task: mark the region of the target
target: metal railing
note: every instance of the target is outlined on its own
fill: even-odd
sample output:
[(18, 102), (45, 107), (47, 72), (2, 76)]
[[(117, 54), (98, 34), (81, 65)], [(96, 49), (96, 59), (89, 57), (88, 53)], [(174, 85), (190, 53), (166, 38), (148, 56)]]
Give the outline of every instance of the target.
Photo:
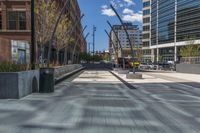
[(191, 64), (200, 64), (200, 56), (196, 57), (183, 57), (180, 59), (180, 63)]

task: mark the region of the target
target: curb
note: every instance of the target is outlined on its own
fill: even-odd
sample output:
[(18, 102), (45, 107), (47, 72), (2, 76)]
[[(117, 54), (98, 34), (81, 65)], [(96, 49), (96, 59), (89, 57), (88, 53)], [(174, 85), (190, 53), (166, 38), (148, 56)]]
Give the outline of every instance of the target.
[(75, 70), (71, 72), (67, 73), (63, 75), (58, 78), (55, 78), (55, 84), (57, 84), (68, 78), (77, 73), (85, 69), (85, 67), (81, 67), (81, 68)]

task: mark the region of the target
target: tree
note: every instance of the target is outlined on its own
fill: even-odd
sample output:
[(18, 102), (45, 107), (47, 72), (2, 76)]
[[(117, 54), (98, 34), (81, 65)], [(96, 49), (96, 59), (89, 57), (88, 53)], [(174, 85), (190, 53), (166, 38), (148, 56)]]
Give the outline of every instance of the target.
[(181, 47), (180, 51), (180, 55), (183, 57), (191, 57), (200, 56), (200, 45), (196, 45), (195, 42), (195, 37), (188, 37), (184, 40), (186, 40), (186, 45), (182, 47)]
[(89, 62), (93, 59), (92, 58), (91, 54), (87, 53), (80, 53), (80, 60), (84, 61)]
[(58, 7), (55, 0), (50, 0), (52, 1), (46, 0), (36, 0), (35, 3), (35, 25), (36, 45), (40, 44), (40, 48), (42, 59), (44, 58), (44, 48), (46, 44), (47, 44), (50, 39), (51, 31), (52, 33), (52, 28), (56, 20), (57, 13)]
[(48, 68), (50, 63), (51, 49), (53, 42), (54, 37), (59, 23), (62, 16), (65, 11), (66, 8), (70, 0), (66, 0), (63, 7), (61, 9), (58, 13), (54, 24), (53, 27), (51, 34), (49, 43), (48, 48), (48, 57), (47, 62)]
[(186, 40), (186, 45), (182, 47), (181, 47), (180, 51), (180, 55), (184, 61), (185, 62), (189, 63), (190, 65), (194, 60), (193, 61), (194, 57), (200, 56), (200, 45), (195, 44), (195, 37), (187, 37)]
[(62, 16), (57, 28), (55, 35), (55, 45), (57, 56), (56, 62), (58, 65), (59, 61), (59, 54), (60, 50), (64, 49), (66, 46), (67, 48), (67, 46), (71, 40), (68, 38), (70, 38), (69, 34), (66, 34), (66, 33), (69, 29), (71, 25), (71, 23), (68, 19), (66, 15), (64, 15)]

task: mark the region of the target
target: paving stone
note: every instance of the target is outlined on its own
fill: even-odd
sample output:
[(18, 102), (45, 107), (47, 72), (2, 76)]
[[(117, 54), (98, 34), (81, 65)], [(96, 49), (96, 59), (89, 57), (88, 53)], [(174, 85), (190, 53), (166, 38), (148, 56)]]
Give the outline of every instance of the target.
[(50, 94), (32, 94), (20, 100), (0, 100), (0, 133), (57, 133), (136, 133), (198, 133), (200, 130), (200, 103), (200, 96), (197, 92), (198, 90), (185, 86), (184, 90), (181, 90), (182, 86), (176, 84), (165, 80), (144, 76), (144, 80), (135, 80), (133, 81), (125, 79), (125, 75), (120, 74), (120, 77), (140, 89), (131, 90), (121, 82), (108, 71), (95, 71), (86, 71), (72, 81), (67, 80), (57, 85), (54, 93)]

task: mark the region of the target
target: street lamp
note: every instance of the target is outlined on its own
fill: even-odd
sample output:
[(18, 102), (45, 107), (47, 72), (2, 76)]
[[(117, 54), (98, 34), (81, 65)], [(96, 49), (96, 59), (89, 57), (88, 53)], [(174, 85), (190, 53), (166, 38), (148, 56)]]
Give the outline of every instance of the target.
[[(122, 25), (127, 37), (131, 50), (131, 57), (133, 57), (134, 51), (133, 52), (133, 47), (131, 42), (130, 37), (128, 33), (127, 29), (122, 20), (115, 8), (111, 5), (110, 6), (111, 8), (114, 12), (119, 20), (121, 24)], [(135, 69), (133, 66), (133, 73), (135, 73)]]
[(111, 32), (112, 30), (114, 34), (117, 39), (118, 43), (120, 47), (121, 55), (123, 62), (123, 69), (125, 69), (125, 60), (123, 56), (123, 51), (122, 47), (121, 42), (116, 32), (115, 31), (115, 30), (109, 21), (107, 21), (107, 22), (111, 29)]
[(35, 69), (36, 57), (36, 53), (35, 38), (35, 23), (34, 8), (34, 0), (31, 0), (31, 69)]
[(92, 34), (93, 38), (93, 63), (94, 65), (94, 60), (95, 48), (95, 34), (96, 28), (93, 24), (93, 36)]

